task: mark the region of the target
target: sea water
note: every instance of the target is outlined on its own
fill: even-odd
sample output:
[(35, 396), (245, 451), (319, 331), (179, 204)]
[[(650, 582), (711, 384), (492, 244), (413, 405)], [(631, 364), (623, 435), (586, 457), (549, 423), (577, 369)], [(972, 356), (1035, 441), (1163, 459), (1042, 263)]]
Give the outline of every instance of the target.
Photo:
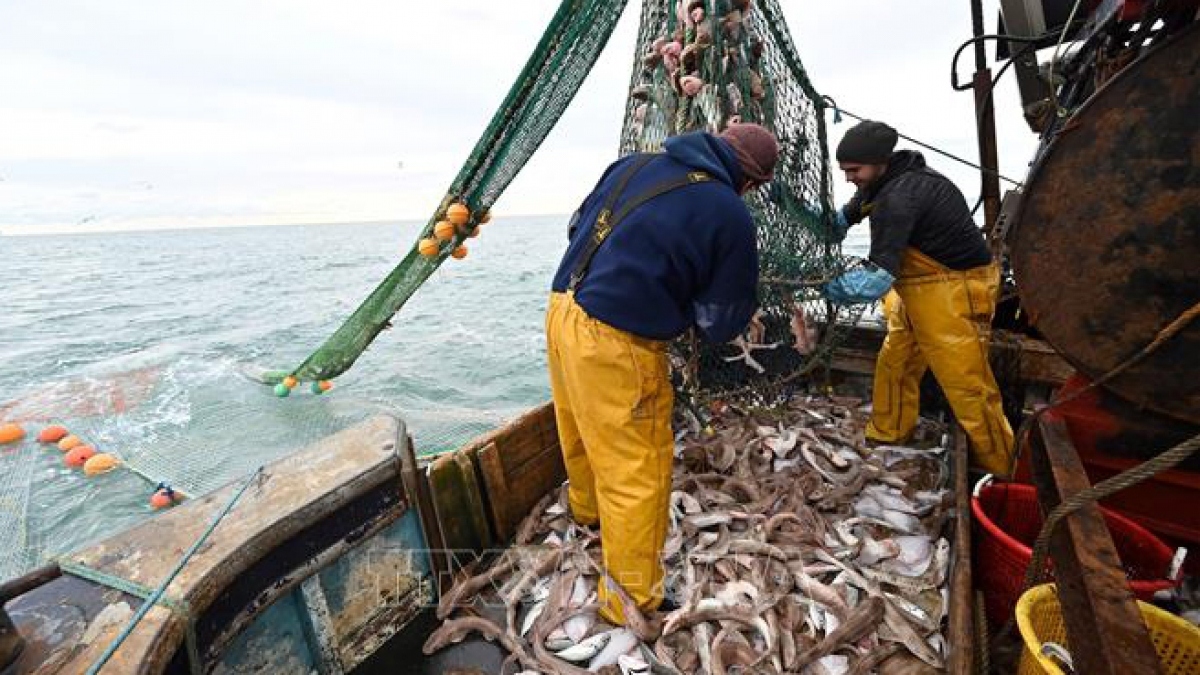
[[(328, 394), (316, 396), (303, 387), (284, 400), (241, 374), (248, 368), (293, 368), (324, 341), (408, 252), (423, 222), (336, 224), (0, 238), (5, 265), (0, 266), (0, 420), (29, 418), (30, 439), (0, 449), (0, 580), (151, 516), (148, 500), (158, 480), (198, 494), (248, 474), (258, 466), (284, 457), (328, 434), (383, 413), (404, 419), (420, 453), (446, 451), (550, 398), (544, 355), (543, 316), (549, 283), (566, 243), (566, 216), (500, 217), (484, 227), (464, 260), (447, 260)], [(133, 466), (92, 478), (62, 464), (62, 452), (31, 440), (37, 429), (50, 422), (61, 423), (102, 452), (113, 452)], [(865, 228), (855, 228), (846, 252), (865, 255)]]

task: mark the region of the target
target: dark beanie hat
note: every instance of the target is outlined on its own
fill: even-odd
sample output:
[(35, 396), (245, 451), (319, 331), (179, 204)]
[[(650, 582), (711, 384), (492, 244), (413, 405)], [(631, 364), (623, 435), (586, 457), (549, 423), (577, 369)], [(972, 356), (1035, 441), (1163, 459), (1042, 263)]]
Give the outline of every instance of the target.
[(743, 177), (748, 180), (763, 183), (771, 180), (779, 151), (777, 140), (771, 132), (758, 124), (750, 123), (732, 123), (718, 136), (731, 146), (742, 169)]
[(866, 164), (885, 164), (897, 142), (898, 136), (896, 130), (884, 123), (875, 121), (863, 121), (848, 130), (837, 147), (836, 158), (839, 162), (848, 162)]

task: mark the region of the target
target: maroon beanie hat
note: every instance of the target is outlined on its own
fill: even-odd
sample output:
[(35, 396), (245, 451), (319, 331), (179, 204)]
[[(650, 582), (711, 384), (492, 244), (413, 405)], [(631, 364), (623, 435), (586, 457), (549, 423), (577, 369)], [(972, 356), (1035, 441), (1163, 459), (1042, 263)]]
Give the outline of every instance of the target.
[(762, 183), (770, 181), (777, 161), (779, 149), (777, 141), (772, 133), (760, 125), (752, 123), (732, 123), (718, 136), (729, 143), (736, 155), (746, 180)]

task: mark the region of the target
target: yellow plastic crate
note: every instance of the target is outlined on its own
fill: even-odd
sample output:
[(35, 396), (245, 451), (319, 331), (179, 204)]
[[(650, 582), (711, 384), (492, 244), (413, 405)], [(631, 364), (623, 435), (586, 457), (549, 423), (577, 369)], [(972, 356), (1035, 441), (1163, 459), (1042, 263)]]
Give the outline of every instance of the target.
[[(1055, 586), (1051, 583), (1030, 588), (1021, 596), (1016, 607), (1017, 622), (1024, 644), (1018, 671), (1019, 675), (1063, 675), (1063, 671), (1050, 659), (1040, 654), (1041, 645), (1046, 642), (1055, 642), (1067, 648), (1065, 628)], [(1200, 672), (1200, 630), (1188, 622), (1153, 606), (1139, 601), (1139, 609), (1148, 629), (1165, 675), (1194, 675)]]

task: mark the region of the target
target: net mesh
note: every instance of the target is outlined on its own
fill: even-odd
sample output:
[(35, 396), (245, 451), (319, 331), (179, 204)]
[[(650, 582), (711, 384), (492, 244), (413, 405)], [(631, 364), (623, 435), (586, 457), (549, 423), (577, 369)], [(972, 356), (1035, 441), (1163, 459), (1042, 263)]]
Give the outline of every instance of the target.
[(29, 507), (37, 456), (36, 447), (5, 448), (3, 460), (0, 464), (4, 469), (0, 474), (0, 581), (14, 577), (35, 566), (38, 559), (38, 543), (29, 526)]
[[(626, 5), (626, 0), (563, 0), (529, 60), (421, 234), (417, 244), (353, 314), (318, 350), (290, 373), (300, 381), (329, 379), (346, 371), (420, 285), (480, 226), (491, 206), (533, 155), (570, 103), (608, 41)], [(465, 205), (470, 213), (467, 222), (456, 229), (452, 237), (440, 241), (434, 235), (437, 224), (447, 218), (447, 208), (456, 203)], [(279, 370), (261, 374), (264, 381), (279, 382), (287, 373)], [(435, 247), (422, 254), (422, 242), (432, 242)]]
[[(705, 346), (690, 338), (676, 342), (674, 363), (680, 389), (697, 397), (778, 398), (786, 385), (825, 361), (860, 309), (836, 308), (821, 300), (817, 287), (845, 267), (839, 246), (828, 241), (831, 189), (822, 102), (803, 69), (776, 0), (645, 0), (620, 145), (621, 153), (657, 151), (666, 137), (691, 130), (718, 132), (731, 121), (755, 121), (775, 131), (782, 150), (775, 181), (747, 197), (758, 226), (762, 286), (760, 290), (761, 313), (740, 346)], [(564, 0), (534, 52), (410, 252), (338, 330), (291, 374), (301, 381), (329, 379), (347, 370), (415, 291), (483, 222), (490, 207), (530, 158), (564, 112), (606, 44), (626, 5), (625, 0)], [(445, 238), (435, 236), (453, 204), (466, 205), (470, 215)], [(283, 380), (288, 371), (265, 371), (258, 378), (271, 384)]]
[(768, 403), (786, 393), (786, 386), (824, 362), (863, 308), (838, 308), (822, 300), (818, 287), (846, 267), (839, 245), (830, 241), (831, 179), (822, 104), (799, 59), (776, 0), (646, 0), (643, 7), (621, 142), (622, 153), (658, 151), (666, 137), (694, 130), (718, 133), (733, 121), (756, 122), (772, 130), (780, 143), (780, 157), (773, 182), (746, 196), (757, 225), (762, 285), (759, 290), (761, 313), (738, 345), (708, 345), (688, 336), (674, 344), (676, 371), (682, 375), (677, 385), (695, 399), (736, 398)]

